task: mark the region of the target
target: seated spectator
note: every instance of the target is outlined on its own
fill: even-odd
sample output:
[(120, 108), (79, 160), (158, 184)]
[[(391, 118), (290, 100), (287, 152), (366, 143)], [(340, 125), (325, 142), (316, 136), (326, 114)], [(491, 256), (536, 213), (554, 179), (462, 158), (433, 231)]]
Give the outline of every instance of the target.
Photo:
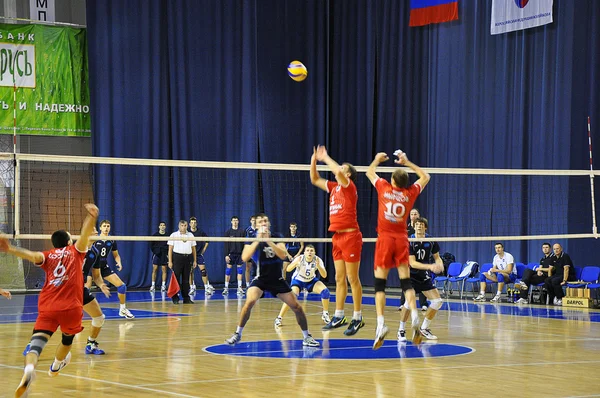
[(529, 287), (532, 285), (537, 285), (543, 282), (552, 275), (552, 266), (555, 260), (550, 243), (545, 242), (542, 246), (542, 250), (544, 255), (539, 262), (540, 265), (534, 270), (528, 268), (524, 272), (522, 280), (516, 285), (520, 290), (520, 297), (516, 304), (528, 304)]
[(557, 243), (553, 245), (554, 257), (552, 275), (545, 280), (545, 284), (544, 286), (548, 292), (548, 298), (554, 305), (561, 306), (564, 295), (563, 291), (563, 287), (568, 281), (572, 281), (576, 279), (576, 272), (569, 254), (563, 252), (563, 247)]
[(516, 268), (514, 265), (514, 257), (509, 253), (504, 251), (504, 247), (502, 243), (496, 243), (495, 248), (496, 254), (493, 259), (493, 267), (488, 272), (480, 274), (480, 294), (473, 301), (485, 301), (486, 280), (490, 282), (498, 282), (498, 289), (496, 295), (490, 300), (492, 303), (496, 303), (500, 301), (501, 294), (505, 283), (513, 283), (516, 279)]

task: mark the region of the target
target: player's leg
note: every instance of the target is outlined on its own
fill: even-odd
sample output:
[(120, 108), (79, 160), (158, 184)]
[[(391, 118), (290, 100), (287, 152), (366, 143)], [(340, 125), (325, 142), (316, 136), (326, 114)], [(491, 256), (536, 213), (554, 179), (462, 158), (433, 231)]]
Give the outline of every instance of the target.
[(189, 256), (184, 257), (182, 275), (182, 280), (183, 282), (181, 287), (181, 291), (183, 299), (183, 304), (192, 304), (193, 302), (189, 295), (191, 295), (189, 281), (191, 272), (193, 271), (193, 259), (191, 255), (187, 255)]
[(406, 323), (410, 317), (411, 312), (407, 302), (405, 300), (404, 303), (400, 308), (400, 320), (399, 327), (397, 335), (398, 342), (402, 343), (406, 342)]
[(153, 263), (152, 266), (152, 281), (150, 291), (151, 293), (155, 291), (155, 287), (156, 277), (158, 269), (158, 265)]
[[(306, 316), (302, 307), (297, 299), (296, 295), (291, 292), (286, 292), (284, 293), (278, 293), (277, 297), (286, 304), (295, 313), (297, 322), (301, 329), (303, 334), (303, 346), (318, 347), (321, 345), (309, 334), (308, 327)], [(283, 283), (287, 285), (287, 284), (284, 280)]]
[(509, 280), (504, 274), (498, 273), (497, 275), (496, 273), (498, 285), (497, 293), (495, 294), (494, 298), (491, 299), (491, 302), (500, 302), (502, 292), (505, 284), (507, 280)]
[(161, 274), (162, 278), (161, 292), (166, 292), (167, 290), (166, 286), (167, 276), (167, 265), (163, 265), (161, 266), (162, 276)]
[(260, 286), (262, 285), (258, 281), (256, 284), (249, 287), (246, 292), (247, 296), (246, 301), (241, 311), (238, 325), (236, 331), (226, 342), (231, 345), (237, 344), (241, 339), (243, 330), (250, 317), (252, 308), (256, 303), (262, 296), (264, 292)]
[[(172, 271), (175, 276), (175, 278), (180, 285), (180, 291), (183, 284), (182, 276), (183, 274), (183, 263), (184, 259), (181, 255), (174, 253), (173, 256), (173, 264)], [(179, 291), (171, 297), (173, 303), (178, 304), (180, 299), (179, 296)]]
[(242, 297), (245, 293), (243, 287), (243, 282), (244, 268), (245, 268), (241, 258), (237, 258), (239, 259), (233, 264), (236, 264), (237, 274), (237, 293), (238, 297)]
[(251, 283), (251, 277), (250, 279), (251, 274), (251, 270), (253, 266), (253, 261), (251, 260), (246, 262), (246, 266), (245, 273), (246, 284), (247, 288), (249, 288)]
[(407, 303), (410, 310), (411, 318), (412, 322), (413, 336), (412, 340), (414, 344), (420, 344), (422, 337), (419, 331), (419, 318), (416, 303), (415, 289), (414, 291), (410, 277), (410, 268), (408, 267), (408, 263), (401, 263), (397, 269), (399, 274), (401, 288), (405, 294), (405, 306)]
[(24, 362), (25, 364), (22, 378), (15, 392), (15, 396), (18, 397), (26, 396), (27, 393), (32, 384), (35, 379), (35, 369), (38, 363), (39, 357), (41, 353), (51, 337), (58, 327), (58, 323), (52, 320), (51, 318), (45, 319), (44, 314), (40, 313), (36, 322), (30, 341), (28, 345), (29, 349), (26, 354)]
[[(389, 272), (389, 268), (386, 268), (378, 262), (375, 263), (374, 278), (375, 302), (376, 306), (377, 320), (376, 337), (373, 346), (373, 350), (379, 349), (381, 347), (388, 332), (387, 326), (385, 325), (384, 318), (384, 312), (386, 299), (385, 296), (385, 291), (387, 279)], [(375, 260), (376, 262), (378, 258), (376, 254)]]
[(354, 310), (352, 320), (344, 334), (347, 335), (353, 335), (357, 333), (359, 329), (364, 326), (364, 322), (362, 318), (362, 285), (359, 276), (360, 259), (362, 251), (362, 235), (360, 231), (354, 231), (346, 234), (342, 244), (343, 259), (345, 260), (346, 272), (347, 278), (351, 288)]
[(426, 338), (430, 340), (437, 340), (437, 336), (431, 333), (429, 327), (431, 322), (441, 307), (443, 303), (443, 301), (437, 288), (436, 288), (431, 285), (431, 289), (425, 290), (422, 293), (430, 300), (430, 305), (427, 310), (422, 324), (420, 328), (421, 334)]
[(112, 274), (104, 276), (105, 281), (106, 280), (117, 288), (118, 296), (120, 304), (119, 316), (124, 317), (127, 319), (132, 319), (136, 317), (127, 309), (126, 304), (126, 296), (127, 288), (126, 284), (122, 281), (118, 275), (114, 273), (110, 273)]
[(232, 270), (232, 266), (231, 261), (227, 262), (226, 261), (225, 277), (225, 281), (223, 293), (222, 292), (223, 296), (227, 296), (228, 295), (230, 279)]
[(285, 260), (284, 262), (283, 260), (282, 273), (282, 277), (285, 281), (286, 280), (287, 272), (286, 270), (288, 265), (290, 264), (290, 261)]
[[(347, 295), (347, 286), (346, 265), (344, 259), (335, 259), (335, 253), (334, 255), (335, 281), (336, 282), (335, 303), (335, 312), (329, 323), (323, 327), (323, 330), (328, 330), (342, 326), (346, 324), (347, 320), (344, 314), (344, 306)], [(334, 247), (334, 254), (335, 252), (335, 245)]]
[[(274, 323), (275, 327), (279, 327), (282, 323), (282, 319), (289, 309), (289, 306), (284, 302), (282, 305), (280, 312)], [(295, 281), (292, 281), (292, 285), (291, 288), (294, 295), (298, 296), (300, 292), (301, 288), (298, 284), (295, 284)]]
[(198, 258), (198, 263), (200, 270), (205, 289), (205, 294), (209, 294), (209, 295), (214, 293), (214, 287), (210, 284), (207, 272), (206, 267), (205, 261), (203, 255), (199, 255)]
[(194, 295), (196, 291), (196, 286), (194, 280), (194, 276), (195, 270), (196, 269), (192, 268), (189, 277), (189, 284), (190, 288), (189, 289), (189, 293), (190, 295)]
[(495, 274), (489, 273), (481, 273), (479, 279), (480, 277), (480, 293), (476, 298), (475, 296), (474, 301), (485, 301), (485, 293), (487, 286), (487, 285), (486, 281), (495, 282), (497, 281)]
[(105, 316), (102, 311), (97, 300), (92, 296), (93, 300), (86, 302), (85, 292), (84, 295), (84, 305), (83, 309), (92, 319), (90, 331), (87, 341), (85, 352), (86, 354), (101, 355), (105, 354), (104, 350), (99, 349), (97, 339), (105, 320)]
[(81, 332), (83, 330), (82, 323), (83, 311), (82, 307), (81, 307), (59, 312), (59, 322), (62, 333), (61, 341), (56, 349), (55, 358), (48, 372), (49, 376), (53, 377), (58, 375), (60, 371), (70, 363), (71, 357), (71, 353), (70, 353), (73, 340), (76, 334)]
[(327, 324), (330, 322), (330, 318), (328, 310), (329, 308), (330, 292), (326, 285), (322, 281), (317, 281), (312, 288), (312, 292), (320, 295), (322, 304), (322, 308), (323, 312), (321, 317), (324, 323)]

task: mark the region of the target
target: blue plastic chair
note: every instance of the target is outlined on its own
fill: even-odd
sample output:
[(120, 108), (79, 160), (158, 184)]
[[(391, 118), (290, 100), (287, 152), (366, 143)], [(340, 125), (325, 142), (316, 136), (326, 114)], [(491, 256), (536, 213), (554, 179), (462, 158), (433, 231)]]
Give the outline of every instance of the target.
[(456, 278), (462, 272), (463, 264), (458, 262), (454, 262), (449, 264), (447, 276), (438, 276), (434, 281), (434, 285), (437, 289), (439, 282), (443, 282), (443, 292), (446, 297), (447, 295), (447, 289), (448, 283), (450, 278)]
[[(597, 283), (600, 276), (600, 267), (590, 266), (586, 266), (588, 267), (583, 268), (580, 278), (577, 278), (578, 282), (580, 280), (584, 282), (588, 282), (590, 284)], [(567, 283), (567, 287), (572, 288), (587, 288), (588, 284)]]
[(470, 283), (471, 285), (473, 297), (475, 297), (475, 284), (478, 284), (480, 281), (480, 275), (485, 272), (489, 271), (493, 266), (493, 264), (491, 263), (485, 263), (481, 265), (479, 272), (476, 277), (468, 278), (465, 281), (465, 283)]

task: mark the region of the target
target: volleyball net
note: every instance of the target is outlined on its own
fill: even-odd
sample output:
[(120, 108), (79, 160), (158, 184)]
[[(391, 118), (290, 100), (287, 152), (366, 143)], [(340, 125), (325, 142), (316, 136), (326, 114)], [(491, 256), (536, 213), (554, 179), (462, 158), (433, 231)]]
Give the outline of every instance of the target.
[[(9, 235), (21, 246), (34, 250), (50, 249), (49, 238), (53, 231), (64, 228), (77, 236), (85, 215), (84, 203), (95, 202), (101, 210), (99, 220), (110, 219), (112, 239), (119, 241), (119, 251), (130, 272), (143, 272), (151, 263), (150, 241), (167, 238), (153, 237), (160, 222), (167, 222), (167, 235), (177, 230), (179, 221), (197, 217), (199, 227), (207, 236), (196, 240), (210, 243), (205, 255), (213, 281), (219, 283), (224, 265), (223, 242), (230, 240), (244, 240), (224, 237), (234, 216), (239, 218), (239, 229), (247, 229), (251, 215), (263, 212), (270, 217), (272, 231), (288, 236), (290, 223), (296, 223), (301, 241), (314, 244), (319, 255), (330, 263), (328, 223), (328, 194), (311, 185), (308, 165), (186, 161), (14, 154), (0, 154), (0, 231)], [(503, 241), (508, 252), (529, 258), (516, 261), (525, 262), (541, 257), (539, 248), (542, 241), (563, 241), (597, 237), (592, 183), (595, 172), (589, 170), (445, 169), (426, 169), (432, 180), (414, 205), (429, 222), (429, 232), (445, 251), (453, 253), (459, 261), (491, 261), (494, 242)], [(365, 242), (362, 264), (372, 265), (377, 219), (377, 193), (365, 176), (366, 166), (357, 166), (358, 219)], [(0, 287), (38, 289), (44, 281), (43, 272), (30, 264), (0, 255)], [(387, 180), (396, 167), (379, 167), (376, 173)], [(334, 179), (327, 166), (318, 166), (322, 178)]]

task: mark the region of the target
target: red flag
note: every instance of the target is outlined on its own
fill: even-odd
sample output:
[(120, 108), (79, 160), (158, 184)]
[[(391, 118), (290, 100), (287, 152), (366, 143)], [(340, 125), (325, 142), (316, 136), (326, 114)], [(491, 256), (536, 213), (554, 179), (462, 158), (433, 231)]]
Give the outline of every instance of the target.
[(171, 277), (167, 293), (167, 296), (171, 298), (177, 294), (180, 290), (180, 287), (174, 272), (171, 272)]

